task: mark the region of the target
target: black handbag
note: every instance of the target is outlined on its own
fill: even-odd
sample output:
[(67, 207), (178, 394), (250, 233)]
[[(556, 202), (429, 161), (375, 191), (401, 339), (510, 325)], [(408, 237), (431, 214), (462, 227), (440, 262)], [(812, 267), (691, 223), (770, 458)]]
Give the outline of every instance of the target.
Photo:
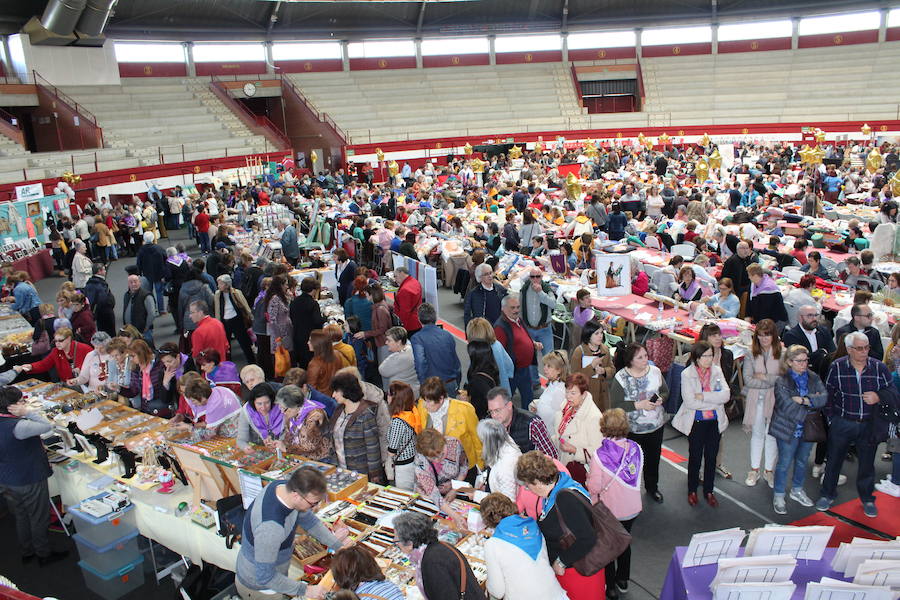
[(803, 428), (802, 441), (807, 442), (825, 442), (827, 439), (827, 430), (824, 416), (820, 410), (808, 411), (804, 419)]

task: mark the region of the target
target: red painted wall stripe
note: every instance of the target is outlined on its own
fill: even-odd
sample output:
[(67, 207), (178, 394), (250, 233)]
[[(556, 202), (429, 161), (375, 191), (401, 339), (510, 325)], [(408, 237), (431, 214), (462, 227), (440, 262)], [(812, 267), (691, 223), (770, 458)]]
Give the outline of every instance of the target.
[(350, 70), (370, 70), (395, 69), (416, 68), (416, 59), (413, 55), (403, 57), (367, 58), (353, 58), (349, 59)]
[(553, 62), (562, 62), (562, 50), (553, 50), (551, 51), (513, 52), (497, 52), (495, 56), (496, 64), (511, 64), (530, 63)]
[(288, 73), (319, 72), (334, 72), (342, 70), (343, 64), (341, 59), (318, 59), (316, 60), (281, 60), (275, 61), (275, 67), (283, 72)]
[(154, 63), (119, 63), (118, 66), (120, 77), (180, 77), (187, 76), (187, 66), (183, 63)]
[(814, 35), (800, 36), (798, 40), (798, 48), (804, 48), (827, 47), (868, 43), (877, 43), (878, 39), (878, 30), (869, 30), (863, 31)]
[(607, 60), (629, 58), (636, 58), (636, 47), (618, 47), (616, 48), (577, 49), (568, 51), (568, 56), (570, 61)]
[(642, 57), (660, 57), (711, 54), (712, 50), (712, 43), (688, 43), (686, 44), (663, 45), (643, 46), (641, 50)]
[(791, 50), (791, 38), (777, 38), (754, 40), (719, 41), (717, 47), (718, 53), (729, 53), (786, 50)]
[(687, 462), (687, 458), (665, 447), (661, 448), (661, 456), (672, 462), (677, 463), (682, 463)]
[(464, 66), (483, 66), (489, 64), (489, 54), (460, 54), (458, 55), (434, 56), (422, 56), (423, 68), (434, 68)]

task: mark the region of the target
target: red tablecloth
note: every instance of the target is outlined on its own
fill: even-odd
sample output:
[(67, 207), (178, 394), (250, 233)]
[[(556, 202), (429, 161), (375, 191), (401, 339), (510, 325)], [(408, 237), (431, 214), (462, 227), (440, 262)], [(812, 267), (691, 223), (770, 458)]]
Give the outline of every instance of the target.
[(52, 274), (54, 265), (50, 250), (44, 249), (30, 256), (13, 262), (12, 266), (14, 270), (19, 270), (27, 272), (32, 282), (36, 282)]

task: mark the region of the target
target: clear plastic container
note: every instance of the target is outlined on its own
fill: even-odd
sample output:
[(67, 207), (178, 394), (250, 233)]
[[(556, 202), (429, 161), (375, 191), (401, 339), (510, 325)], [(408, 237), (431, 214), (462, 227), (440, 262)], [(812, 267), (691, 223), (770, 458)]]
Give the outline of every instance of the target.
[(97, 546), (77, 533), (72, 536), (76, 543), (81, 561), (99, 572), (108, 572), (116, 570), (132, 562), (141, 555), (138, 545), (138, 531), (133, 531), (125, 536), (104, 546)]
[[(135, 508), (133, 504), (129, 504), (124, 509), (102, 517), (95, 517), (79, 510), (78, 506), (70, 507), (67, 512), (73, 516), (77, 531), (84, 539), (98, 547), (102, 547), (137, 531)], [(89, 499), (99, 498), (101, 494)]]
[(87, 588), (107, 600), (116, 600), (129, 592), (142, 586), (144, 582), (143, 559), (142, 555), (135, 560), (120, 568), (106, 572), (97, 571), (83, 561), (79, 562)]

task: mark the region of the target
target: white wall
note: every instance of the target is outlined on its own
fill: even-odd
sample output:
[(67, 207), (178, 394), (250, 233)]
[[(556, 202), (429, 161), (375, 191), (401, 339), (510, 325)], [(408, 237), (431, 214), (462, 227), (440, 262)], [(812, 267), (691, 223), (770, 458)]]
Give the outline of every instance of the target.
[(33, 69), (55, 86), (76, 85), (120, 85), (120, 78), (113, 43), (108, 40), (102, 48), (67, 46), (31, 46), (28, 34), (11, 35), (9, 41), (15, 71), (30, 73)]

